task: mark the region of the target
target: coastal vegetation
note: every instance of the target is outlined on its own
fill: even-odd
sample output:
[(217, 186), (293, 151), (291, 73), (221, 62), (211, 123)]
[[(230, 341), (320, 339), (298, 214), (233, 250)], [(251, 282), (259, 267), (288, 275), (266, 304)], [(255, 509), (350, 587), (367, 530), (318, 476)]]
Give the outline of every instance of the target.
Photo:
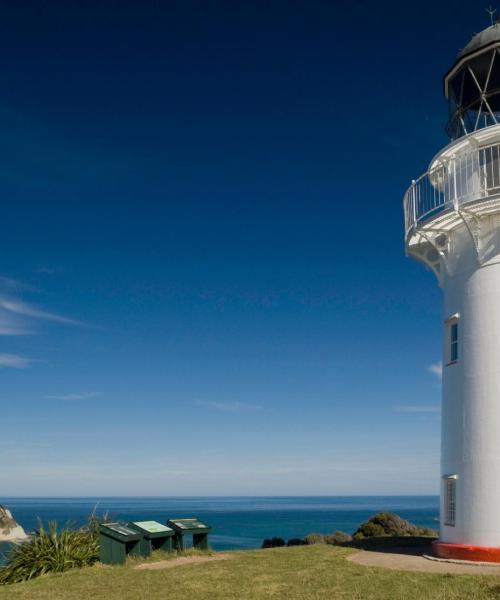
[(465, 600), (500, 600), (500, 576), (462, 575), (449, 575), (402, 571), (362, 566), (346, 559), (357, 550), (326, 544), (316, 544), (291, 547), (226, 553), (228, 559), (186, 564), (173, 568), (146, 570), (137, 569), (137, 561), (131, 561), (124, 566), (104, 566), (98, 563), (93, 566), (42, 576), (27, 582), (0, 587), (0, 600), (81, 600), (88, 597), (94, 600), (185, 600), (233, 600), (237, 598), (256, 600), (271, 598), (275, 600), (323, 600), (333, 598), (337, 600)]
[(377, 537), (395, 537), (418, 536), (433, 536), (437, 537), (437, 533), (434, 529), (419, 527), (402, 518), (395, 514), (387, 512), (382, 512), (377, 514), (362, 524), (360, 526), (352, 536), (354, 540), (358, 540), (366, 538)]
[(436, 538), (438, 534), (432, 528), (419, 527), (393, 513), (382, 512), (375, 515), (360, 525), (358, 529), (351, 535), (341, 531), (337, 531), (332, 534), (310, 533), (304, 539), (294, 538), (286, 542), (281, 537), (265, 538), (261, 547), (263, 549), (297, 545), (329, 544), (333, 545), (358, 547), (357, 541), (377, 538), (379, 544), (381, 543), (380, 538)]
[(0, 584), (15, 583), (31, 579), (50, 572), (63, 572), (73, 568), (77, 568), (91, 565), (99, 559), (99, 539), (97, 523), (90, 522), (90, 526), (80, 529), (73, 529), (68, 525), (59, 530), (56, 523), (51, 521), (46, 529), (41, 523), (38, 529), (28, 541), (14, 544), (9, 554), (9, 560), (7, 566), (0, 568)]
[(345, 545), (352, 541), (352, 536), (341, 531), (337, 531), (332, 534), (327, 534), (313, 533), (309, 534), (304, 538), (304, 542), (309, 545), (316, 544), (322, 544), (322, 543), (334, 545)]

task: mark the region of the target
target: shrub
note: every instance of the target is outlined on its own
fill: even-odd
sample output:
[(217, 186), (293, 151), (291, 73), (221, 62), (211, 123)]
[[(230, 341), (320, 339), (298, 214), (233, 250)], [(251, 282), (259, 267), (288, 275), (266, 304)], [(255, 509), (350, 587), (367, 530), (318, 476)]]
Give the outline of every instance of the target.
[(352, 536), (344, 532), (340, 531), (336, 531), (333, 535), (325, 536), (326, 543), (334, 545), (343, 545), (348, 543), (352, 541)]
[(309, 533), (305, 538), (305, 540), (306, 544), (311, 545), (318, 544), (322, 544), (326, 543), (326, 540), (324, 535), (317, 533)]
[(293, 546), (297, 546), (306, 545), (307, 543), (304, 539), (298, 538), (293, 538), (288, 540), (287, 545), (288, 547)]
[(108, 520), (106, 515), (100, 519), (93, 512), (86, 527), (76, 530), (67, 525), (59, 531), (56, 522), (50, 522), (47, 529), (40, 523), (38, 529), (28, 541), (14, 544), (8, 556), (9, 561), (6, 566), (0, 569), (0, 584), (15, 583), (31, 579), (43, 574), (51, 572), (62, 572), (72, 568), (90, 565), (99, 560), (99, 523)]
[(420, 533), (418, 535), (429, 537), (438, 537), (438, 533), (435, 529), (431, 528), (423, 527), (418, 529)]
[(282, 538), (276, 537), (272, 537), (274, 538), (265, 538), (263, 542), (261, 548), (265, 549), (268, 548), (282, 547), (285, 546), (285, 542)]
[(398, 516), (392, 513), (383, 512), (377, 514), (361, 525), (353, 535), (353, 539), (357, 540), (372, 537), (396, 537), (415, 536), (428, 536), (435, 535), (434, 530), (427, 528), (421, 528)]

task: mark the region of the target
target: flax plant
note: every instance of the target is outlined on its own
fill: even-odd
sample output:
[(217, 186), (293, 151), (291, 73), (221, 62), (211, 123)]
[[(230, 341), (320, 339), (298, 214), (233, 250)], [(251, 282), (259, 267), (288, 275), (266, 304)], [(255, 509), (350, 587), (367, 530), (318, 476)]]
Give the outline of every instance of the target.
[(72, 529), (69, 524), (59, 530), (56, 521), (49, 522), (47, 529), (40, 522), (38, 529), (28, 541), (14, 544), (9, 554), (9, 561), (7, 565), (0, 569), (0, 584), (13, 583), (29, 580), (50, 572), (63, 572), (76, 567), (81, 567), (91, 565), (99, 559), (99, 548), (98, 525), (100, 520), (92, 513), (87, 527), (80, 529)]

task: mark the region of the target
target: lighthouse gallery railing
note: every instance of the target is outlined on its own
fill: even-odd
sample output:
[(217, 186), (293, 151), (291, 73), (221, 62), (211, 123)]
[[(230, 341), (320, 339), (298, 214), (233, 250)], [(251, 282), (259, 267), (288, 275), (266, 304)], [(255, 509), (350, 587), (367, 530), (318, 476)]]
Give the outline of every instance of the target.
[(412, 182), (404, 197), (405, 231), (406, 237), (421, 224), (448, 210), (456, 210), (468, 203), (486, 199), (490, 196), (500, 195), (500, 144), (471, 149), (458, 156), (441, 161), (439, 165)]

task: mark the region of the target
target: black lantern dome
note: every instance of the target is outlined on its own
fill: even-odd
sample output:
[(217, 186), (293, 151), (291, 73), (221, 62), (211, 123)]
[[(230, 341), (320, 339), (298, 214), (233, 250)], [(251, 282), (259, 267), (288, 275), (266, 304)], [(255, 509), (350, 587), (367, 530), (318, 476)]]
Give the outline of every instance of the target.
[(500, 23), (496, 23), (476, 35), (458, 55), (456, 62), (444, 78), (445, 94), (449, 102), (450, 111), (447, 131), (451, 139), (456, 139), (484, 127), (500, 123)]

